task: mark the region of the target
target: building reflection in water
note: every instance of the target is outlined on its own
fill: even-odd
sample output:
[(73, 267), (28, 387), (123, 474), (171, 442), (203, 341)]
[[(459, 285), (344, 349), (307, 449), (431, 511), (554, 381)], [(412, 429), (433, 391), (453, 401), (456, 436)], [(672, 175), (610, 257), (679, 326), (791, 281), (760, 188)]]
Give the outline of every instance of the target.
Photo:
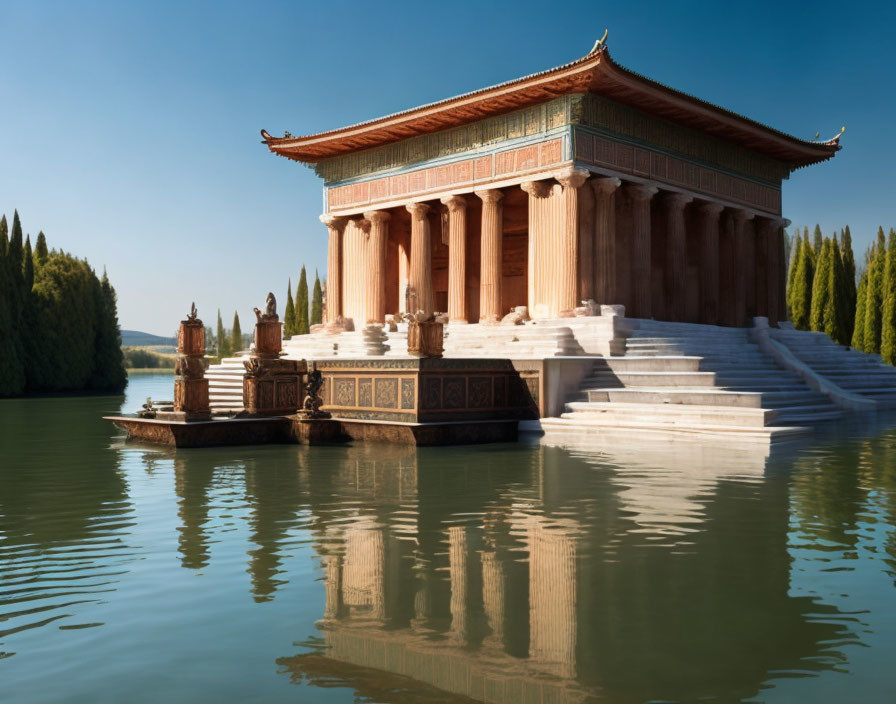
[(503, 448), (480, 453), (484, 467), (472, 472), (460, 465), (461, 449), (413, 452), (389, 447), (343, 448), (339, 470), (307, 468), (309, 500), (323, 566), (326, 603), (319, 626), (325, 643), (321, 649), (277, 661), (294, 679), (326, 686), (348, 686), (379, 701), (402, 701), (411, 677), (415, 691), (498, 702), (675, 699), (753, 697), (774, 673), (810, 674), (843, 661), (837, 645), (854, 636), (832, 606), (789, 594), (790, 558), (788, 551), (789, 493), (787, 478), (767, 474), (767, 453), (701, 453), (666, 445), (655, 456), (641, 443), (639, 451), (621, 446), (596, 459), (558, 448)]

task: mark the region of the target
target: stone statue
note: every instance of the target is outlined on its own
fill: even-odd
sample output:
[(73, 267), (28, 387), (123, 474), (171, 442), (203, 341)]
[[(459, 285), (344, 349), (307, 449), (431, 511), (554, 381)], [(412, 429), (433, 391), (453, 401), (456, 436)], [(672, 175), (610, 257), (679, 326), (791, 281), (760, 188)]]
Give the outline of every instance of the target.
[(197, 315), (198, 315), (196, 307), (194, 302), (192, 302), (190, 311), (187, 317), (187, 320), (192, 322), (197, 320)]
[(518, 306), (510, 309), (510, 312), (501, 319), (501, 324), (506, 325), (521, 325), (530, 319), (528, 313), (528, 306)]
[(269, 292), (266, 299), (264, 312), (262, 313), (257, 307), (253, 309), (257, 318), (257, 322), (263, 322), (280, 321), (276, 309), (276, 300), (273, 293)]
[(305, 418), (314, 419), (329, 418), (330, 414), (321, 410), (323, 404), (323, 400), (320, 396), (320, 391), (323, 384), (323, 377), (321, 372), (317, 368), (314, 362), (312, 369), (308, 374), (308, 381), (306, 387), (306, 395), (304, 399), (302, 414)]

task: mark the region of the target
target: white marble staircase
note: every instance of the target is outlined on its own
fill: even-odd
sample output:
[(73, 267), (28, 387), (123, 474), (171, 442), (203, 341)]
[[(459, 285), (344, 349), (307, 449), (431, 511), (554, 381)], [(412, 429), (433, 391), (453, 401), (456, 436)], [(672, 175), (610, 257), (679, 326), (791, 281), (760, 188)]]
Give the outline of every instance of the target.
[(243, 377), (245, 370), (243, 363), (244, 356), (223, 358), (220, 364), (212, 365), (206, 370), (205, 375), (209, 382), (209, 400), (212, 413), (237, 413), (243, 410)]
[(751, 440), (778, 440), (807, 432), (807, 426), (842, 417), (844, 412), (823, 394), (812, 391), (798, 374), (782, 368), (749, 339), (749, 330), (711, 326), (670, 323), (642, 320), (626, 341), (626, 355), (595, 360), (593, 371), (581, 384), (579, 396), (567, 404), (566, 412), (556, 419), (542, 419), (541, 425), (546, 434), (567, 432), (575, 426), (581, 432), (632, 431), (677, 435), (725, 436)]

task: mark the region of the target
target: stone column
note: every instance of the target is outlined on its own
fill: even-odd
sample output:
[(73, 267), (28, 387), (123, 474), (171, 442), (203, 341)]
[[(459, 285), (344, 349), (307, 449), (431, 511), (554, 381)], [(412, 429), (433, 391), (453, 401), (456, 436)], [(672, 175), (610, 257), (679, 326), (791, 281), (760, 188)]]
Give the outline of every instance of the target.
[(632, 220), (631, 257), (631, 300), (633, 309), (632, 317), (643, 318), (652, 318), (651, 251), (651, 200), (658, 191), (656, 187), (646, 184), (633, 183), (626, 186), (627, 193), (631, 201)]
[(594, 257), (594, 298), (598, 304), (616, 304), (621, 302), (616, 299), (616, 240), (615, 193), (622, 182), (617, 178), (600, 178), (591, 180), (595, 204)]
[(720, 219), (719, 271), (720, 289), (720, 309), (719, 324), (726, 326), (733, 326), (737, 325), (736, 306), (736, 288), (737, 256), (734, 240), (735, 223), (733, 212), (729, 209), (725, 209)]
[(785, 250), (785, 228), (790, 226), (791, 221), (785, 218), (777, 218), (772, 221), (772, 236), (770, 244), (770, 263), (774, 263), (774, 268), (768, 267), (771, 275), (769, 286), (770, 312), (769, 318), (771, 325), (787, 319), (788, 313), (786, 301), (787, 265)]
[(503, 193), (499, 188), (474, 192), (482, 201), (480, 303), (480, 323), (498, 323), (502, 316), (501, 304), (502, 290), (502, 257), (503, 215), (501, 201)]
[(528, 194), (528, 281), (527, 302), (530, 316), (535, 317), (539, 315), (539, 308), (546, 303), (543, 288), (545, 277), (543, 273), (547, 260), (545, 256), (545, 243), (549, 235), (549, 230), (547, 225), (543, 206), (550, 193), (550, 185), (545, 181), (530, 181), (521, 183), (521, 189)]
[(754, 222), (755, 262), (754, 280), (755, 298), (755, 316), (769, 316), (769, 280), (770, 276), (769, 255), (772, 224), (767, 218), (757, 218)]
[(595, 299), (594, 285), (595, 217), (595, 199), (591, 187), (584, 187), (578, 193), (579, 202), (577, 231), (578, 235), (578, 296), (583, 300)]
[(740, 209), (733, 212), (734, 223), (734, 246), (736, 262), (735, 285), (735, 317), (736, 325), (741, 327), (753, 321), (747, 321), (748, 292), (747, 292), (749, 276), (752, 268), (748, 262), (754, 256), (750, 250), (752, 244), (749, 237), (748, 222), (755, 216), (751, 213)]
[(327, 226), (328, 234), (327, 282), (326, 324), (334, 323), (342, 314), (342, 284), (341, 280), (342, 262), (342, 231), (347, 219), (329, 214), (324, 214), (318, 219)]
[(366, 284), (366, 323), (384, 323), (386, 310), (385, 291), (386, 251), (386, 243), (388, 236), (388, 225), (391, 215), (386, 211), (370, 211), (364, 213), (364, 217), (369, 223), (368, 254)]
[(561, 315), (571, 315), (579, 303), (578, 288), (578, 261), (579, 189), (585, 182), (589, 175), (588, 171), (577, 169), (569, 169), (554, 175), (562, 189), (557, 232), (557, 240), (554, 244), (558, 255), (558, 268), (556, 285), (558, 289), (557, 306)]
[(409, 312), (413, 313), (420, 310), (427, 314), (433, 313), (431, 234), (428, 214), (430, 210), (430, 206), (424, 203), (411, 203), (405, 207), (411, 215), (411, 243), (409, 279), (410, 296), (411, 300)]
[(449, 246), (448, 314), (450, 323), (459, 324), (464, 324), (468, 322), (466, 300), (466, 216), (467, 200), (462, 196), (457, 195), (443, 198), (440, 201), (448, 207)]
[(713, 325), (719, 324), (720, 314), (720, 264), (719, 233), (720, 215), (723, 209), (721, 203), (707, 202), (699, 205), (700, 226), (700, 317), (698, 322)]
[(679, 193), (672, 193), (665, 197), (667, 250), (666, 255), (666, 296), (667, 304), (666, 317), (673, 321), (682, 321), (686, 319), (687, 297), (687, 236), (684, 209), (694, 199), (690, 196)]

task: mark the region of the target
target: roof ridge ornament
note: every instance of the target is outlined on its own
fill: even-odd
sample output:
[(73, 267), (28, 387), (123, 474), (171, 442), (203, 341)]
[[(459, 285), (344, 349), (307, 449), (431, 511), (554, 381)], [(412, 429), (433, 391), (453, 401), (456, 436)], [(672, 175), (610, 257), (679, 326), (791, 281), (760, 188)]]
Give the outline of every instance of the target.
[(590, 57), (597, 53), (606, 47), (606, 42), (608, 35), (608, 27), (601, 38), (597, 40), (591, 50), (586, 56)]

